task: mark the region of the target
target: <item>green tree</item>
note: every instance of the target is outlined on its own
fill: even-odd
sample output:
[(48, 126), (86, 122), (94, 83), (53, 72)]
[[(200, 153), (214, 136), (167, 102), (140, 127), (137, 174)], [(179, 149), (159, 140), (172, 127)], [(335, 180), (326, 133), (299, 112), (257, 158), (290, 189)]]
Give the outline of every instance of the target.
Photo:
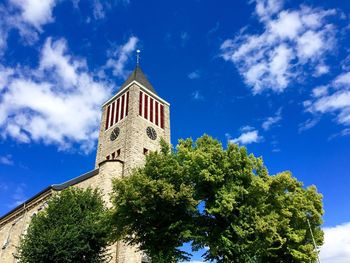
[(96, 190), (88, 189), (84, 190), (76, 188), (69, 188), (53, 196), (48, 202), (48, 206), (44, 211), (37, 214), (32, 220), (26, 234), (22, 239), (19, 248), (20, 263), (70, 263), (81, 262), (94, 263), (103, 262), (106, 257), (106, 248), (108, 244), (108, 237), (111, 229), (107, 219), (109, 214), (105, 206), (100, 193)]
[(309, 220), (317, 245), (323, 244), (323, 233), (320, 227), (322, 223), (322, 197), (313, 186), (306, 188), (288, 172), (284, 172), (270, 176), (261, 159), (247, 154), (246, 148), (230, 143), (226, 149), (216, 140), (206, 135), (194, 142), (190, 139), (180, 141), (175, 150), (171, 151), (167, 145), (162, 141), (162, 151), (150, 153), (147, 157), (145, 166), (134, 171), (130, 177), (114, 180), (113, 214), (114, 233), (118, 239), (122, 239), (128, 243), (137, 245), (146, 252), (154, 263), (171, 262), (188, 259), (188, 254), (180, 248), (186, 242), (191, 242), (193, 249), (208, 248), (204, 256), (208, 260), (215, 260), (219, 262), (316, 262), (317, 253), (313, 246), (312, 237), (308, 224)]

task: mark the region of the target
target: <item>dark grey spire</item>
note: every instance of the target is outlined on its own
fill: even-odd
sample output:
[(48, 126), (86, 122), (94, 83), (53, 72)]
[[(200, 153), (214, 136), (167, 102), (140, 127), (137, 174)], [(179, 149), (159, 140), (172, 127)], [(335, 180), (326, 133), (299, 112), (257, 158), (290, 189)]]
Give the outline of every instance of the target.
[(128, 85), (133, 81), (135, 80), (136, 81), (142, 85), (150, 91), (156, 94), (157, 94), (153, 87), (150, 83), (145, 75), (141, 69), (139, 65), (138, 64), (132, 73), (131, 73), (127, 79), (123, 84), (120, 89), (122, 89)]

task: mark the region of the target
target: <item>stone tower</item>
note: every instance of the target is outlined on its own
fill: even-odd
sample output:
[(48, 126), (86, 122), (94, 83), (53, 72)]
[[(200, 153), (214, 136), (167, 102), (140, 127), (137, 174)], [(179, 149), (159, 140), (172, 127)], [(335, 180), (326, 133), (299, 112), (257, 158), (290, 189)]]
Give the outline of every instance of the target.
[[(170, 144), (170, 120), (169, 103), (159, 97), (138, 64), (134, 70), (123, 84), (117, 93), (106, 102), (102, 107), (102, 114), (98, 142), (95, 167), (103, 172), (104, 166), (114, 160), (123, 162), (122, 174), (113, 168), (110, 172), (110, 177), (115, 178), (129, 175), (132, 169), (143, 164), (145, 160), (145, 155), (150, 151), (154, 151), (159, 150), (161, 137)], [(137, 248), (128, 246), (122, 242), (117, 242), (116, 247), (111, 247), (111, 252), (117, 256), (111, 262), (129, 263), (148, 262), (142, 255)], [(110, 195), (110, 185), (103, 188), (106, 196)], [(105, 180), (110, 181), (107, 177)]]
[(138, 64), (134, 70), (127, 79), (116, 94), (107, 101), (102, 107), (102, 114), (96, 158), (96, 169), (104, 160), (110, 160), (117, 159), (124, 162), (124, 175), (127, 175), (131, 169), (142, 164), (145, 160), (144, 156), (150, 151), (155, 151), (159, 149), (159, 144), (161, 137), (170, 144), (170, 126), (169, 103), (159, 97), (154, 89), (142, 71)]

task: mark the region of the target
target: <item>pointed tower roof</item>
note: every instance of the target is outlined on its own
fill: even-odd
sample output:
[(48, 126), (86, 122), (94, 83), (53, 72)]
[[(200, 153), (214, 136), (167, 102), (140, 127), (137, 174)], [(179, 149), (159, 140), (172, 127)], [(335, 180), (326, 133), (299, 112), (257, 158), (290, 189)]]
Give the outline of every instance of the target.
[(153, 87), (141, 69), (139, 65), (137, 65), (134, 70), (123, 84), (120, 89), (121, 90), (128, 85), (133, 81), (137, 81), (138, 82), (150, 91), (155, 94), (157, 94)]

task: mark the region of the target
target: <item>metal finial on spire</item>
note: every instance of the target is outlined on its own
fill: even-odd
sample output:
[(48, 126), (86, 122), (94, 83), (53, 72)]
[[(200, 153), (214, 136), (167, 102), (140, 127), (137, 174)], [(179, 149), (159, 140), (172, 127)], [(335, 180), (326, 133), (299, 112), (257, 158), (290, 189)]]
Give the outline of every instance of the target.
[(136, 62), (137, 66), (139, 66), (140, 60), (140, 53), (141, 51), (139, 49), (135, 52), (137, 52), (137, 61)]

